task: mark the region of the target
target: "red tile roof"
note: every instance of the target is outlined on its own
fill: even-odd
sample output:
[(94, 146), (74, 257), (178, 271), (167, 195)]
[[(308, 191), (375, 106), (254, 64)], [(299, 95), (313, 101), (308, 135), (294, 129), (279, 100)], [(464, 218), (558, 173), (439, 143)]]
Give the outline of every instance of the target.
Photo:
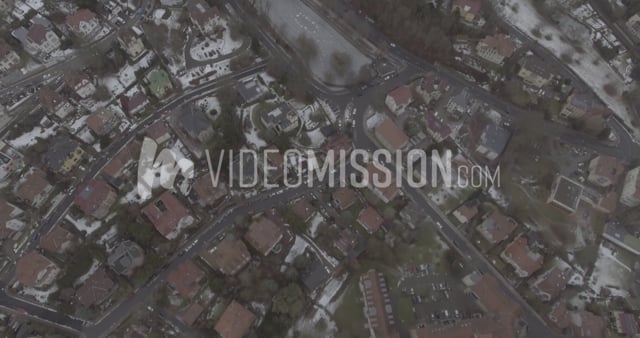
[(23, 286), (32, 288), (37, 286), (41, 283), (41, 278), (45, 277), (43, 273), (50, 268), (57, 268), (57, 266), (50, 260), (36, 251), (32, 251), (17, 260), (16, 265), (16, 270), (15, 274), (16, 278)]
[[(542, 267), (543, 259), (542, 255), (531, 250), (528, 245), (528, 241), (526, 237), (522, 235), (520, 235), (505, 248), (501, 255), (509, 259), (509, 263), (519, 270), (520, 277), (527, 277), (531, 275)], [(520, 274), (527, 274), (523, 275)]]
[(58, 225), (53, 227), (51, 231), (40, 239), (40, 247), (45, 250), (56, 253), (62, 253), (68, 249), (71, 245), (74, 239), (74, 235), (62, 227)]
[(394, 151), (402, 148), (409, 142), (409, 138), (404, 132), (394, 121), (389, 118), (385, 118), (381, 123), (376, 126), (375, 131), (377, 137), (380, 138), (380, 141), (385, 143), (384, 145), (390, 149), (388, 150)]
[(74, 199), (74, 203), (81, 211), (87, 215), (93, 215), (96, 211), (104, 206), (105, 201), (113, 195), (116, 191), (108, 184), (102, 180), (93, 179), (87, 182), (78, 189)]
[(187, 299), (193, 298), (199, 289), (199, 282), (204, 278), (205, 274), (203, 271), (190, 260), (187, 260), (174, 270), (170, 272), (166, 279), (168, 284), (181, 296)]
[(407, 105), (411, 103), (413, 98), (413, 94), (411, 89), (409, 86), (403, 85), (393, 90), (387, 94), (390, 97), (395, 101), (396, 105)]
[(166, 191), (142, 209), (142, 212), (149, 220), (153, 224), (157, 231), (165, 237), (169, 236), (178, 226), (182, 219), (190, 215), (189, 211), (170, 191)]
[(358, 223), (362, 225), (369, 233), (373, 233), (379, 230), (382, 225), (384, 221), (377, 211), (372, 207), (368, 206), (359, 213), (358, 219)]
[(265, 256), (269, 254), (274, 246), (282, 239), (283, 235), (282, 229), (266, 217), (262, 217), (252, 223), (243, 238), (257, 251)]
[(513, 53), (515, 49), (514, 43), (508, 35), (502, 34), (497, 34), (491, 35), (485, 37), (481, 42), (491, 48), (495, 49), (501, 56), (506, 58), (510, 57)]
[(355, 192), (353, 189), (345, 187), (339, 187), (333, 192), (332, 196), (333, 200), (337, 202), (339, 209), (343, 210), (350, 207), (357, 201), (357, 197)]
[(110, 277), (106, 269), (104, 268), (100, 268), (86, 280), (76, 292), (76, 298), (78, 303), (86, 307), (99, 304), (106, 300), (110, 295), (116, 285)]
[(219, 319), (215, 326), (216, 332), (223, 338), (243, 338), (249, 333), (256, 318), (254, 314), (234, 300), (227, 307)]
[(96, 14), (88, 9), (81, 9), (67, 16), (65, 22), (68, 27), (73, 31), (77, 33), (80, 32), (80, 24), (83, 22), (88, 22), (96, 18)]

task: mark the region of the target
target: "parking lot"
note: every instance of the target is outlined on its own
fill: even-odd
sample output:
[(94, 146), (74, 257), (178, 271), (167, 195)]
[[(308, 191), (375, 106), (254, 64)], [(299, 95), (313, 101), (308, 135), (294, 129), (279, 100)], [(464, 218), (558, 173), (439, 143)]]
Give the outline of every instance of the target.
[(475, 304), (474, 299), (470, 294), (465, 293), (465, 287), (461, 280), (456, 279), (448, 275), (444, 275), (436, 273), (431, 265), (423, 264), (405, 269), (405, 276), (400, 282), (399, 287), (402, 293), (402, 297), (409, 297), (413, 305), (417, 323), (439, 323), (444, 325), (451, 324), (458, 320), (481, 315), (481, 309)]

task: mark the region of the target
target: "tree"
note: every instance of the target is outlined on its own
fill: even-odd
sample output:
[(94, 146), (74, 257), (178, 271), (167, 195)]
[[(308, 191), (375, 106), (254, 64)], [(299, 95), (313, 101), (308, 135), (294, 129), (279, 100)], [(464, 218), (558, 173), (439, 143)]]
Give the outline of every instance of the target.
[(292, 283), (284, 288), (279, 290), (273, 298), (272, 303), (272, 308), (274, 312), (286, 315), (290, 318), (294, 318), (301, 313), (305, 305), (305, 296), (301, 288), (296, 283)]
[(318, 49), (315, 41), (307, 36), (303, 33), (298, 36), (295, 42), (298, 49), (298, 51), (302, 58), (305, 63), (308, 64), (316, 58), (318, 53)]
[(335, 74), (339, 77), (345, 77), (350, 71), (352, 63), (352, 58), (348, 53), (340, 51), (334, 51), (331, 55), (330, 60), (331, 66)]

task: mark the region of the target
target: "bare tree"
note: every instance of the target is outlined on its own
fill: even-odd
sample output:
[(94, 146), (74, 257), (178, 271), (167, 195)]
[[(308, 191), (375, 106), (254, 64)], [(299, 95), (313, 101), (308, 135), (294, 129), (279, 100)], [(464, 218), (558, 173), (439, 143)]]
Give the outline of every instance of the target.
[(298, 36), (295, 42), (299, 52), (305, 64), (309, 64), (311, 61), (317, 57), (318, 51), (317, 45), (315, 41), (303, 33)]

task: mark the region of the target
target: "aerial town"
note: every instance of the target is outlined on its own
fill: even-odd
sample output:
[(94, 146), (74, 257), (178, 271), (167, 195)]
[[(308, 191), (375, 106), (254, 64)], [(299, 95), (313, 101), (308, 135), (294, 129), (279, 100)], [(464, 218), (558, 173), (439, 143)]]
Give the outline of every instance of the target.
[[(640, 338), (640, 2), (631, 0), (0, 0), (0, 337), (19, 337), (424, 338)], [(320, 175), (319, 163), (336, 153), (346, 154), (335, 169)], [(444, 174), (441, 153), (446, 155), (453, 177)], [(292, 150), (312, 157), (291, 157)], [(355, 185), (340, 174), (359, 180)]]

